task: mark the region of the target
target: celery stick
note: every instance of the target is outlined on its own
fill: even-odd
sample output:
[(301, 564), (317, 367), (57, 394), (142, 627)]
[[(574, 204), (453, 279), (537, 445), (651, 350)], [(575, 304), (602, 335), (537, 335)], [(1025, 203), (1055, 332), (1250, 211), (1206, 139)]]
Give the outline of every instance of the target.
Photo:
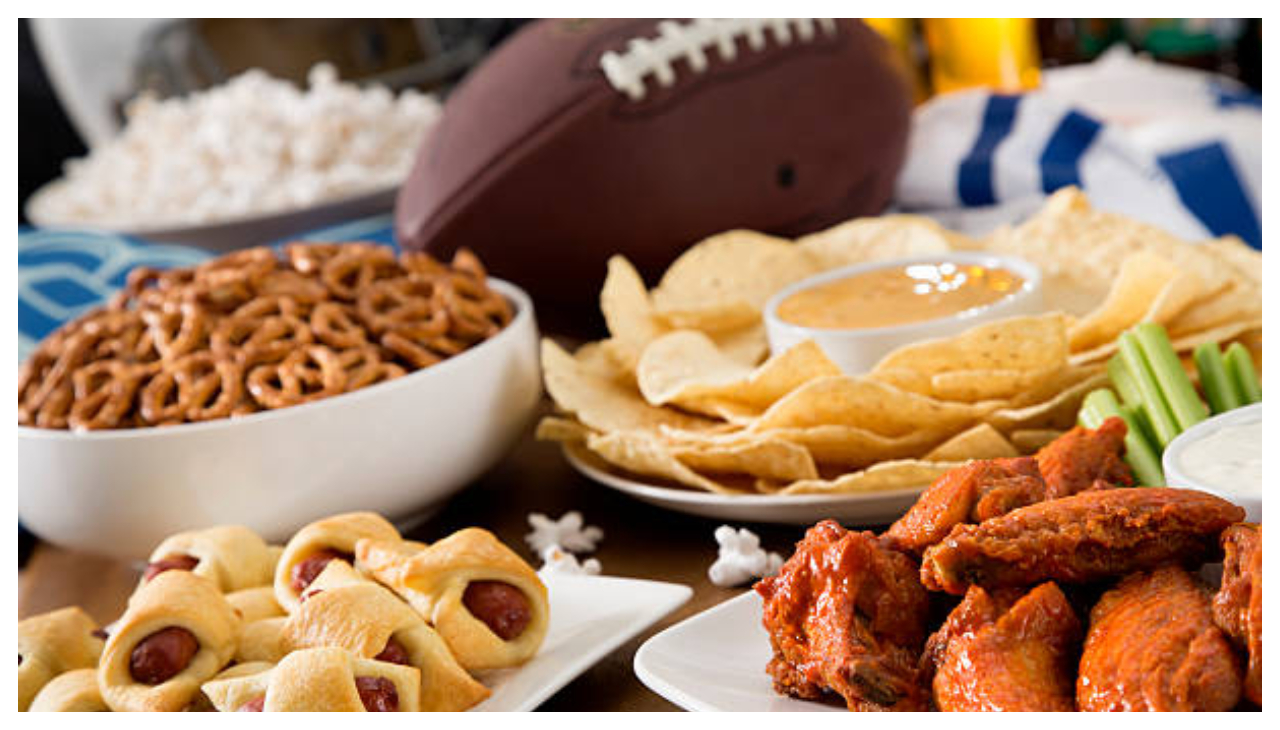
[(1107, 370), (1110, 380), (1121, 400), (1124, 404), (1139, 408), (1141, 404), (1141, 397), (1137, 390), (1136, 384), (1125, 368), (1123, 361), (1119, 355), (1115, 355), (1108, 361)]
[(1115, 416), (1124, 419), (1128, 430), (1125, 439), (1126, 452), (1125, 459), (1132, 469), (1139, 484), (1147, 486), (1163, 486), (1165, 481), (1158, 452), (1147, 440), (1137, 426), (1127, 408), (1121, 406), (1113, 393), (1108, 389), (1103, 388), (1090, 392), (1084, 400), (1078, 417), (1081, 424), (1088, 428), (1097, 428), (1109, 417)]
[(1217, 342), (1204, 342), (1196, 348), (1193, 355), (1204, 394), (1215, 414), (1222, 413), (1243, 406), (1242, 398), (1228, 374)]
[(1208, 418), (1208, 409), (1197, 393), (1171, 344), (1164, 328), (1156, 323), (1144, 323), (1135, 326), (1133, 330), (1143, 354), (1170, 409), (1176, 420), (1179, 433)]
[(1152, 428), (1156, 440), (1155, 444), (1161, 452), (1179, 433), (1177, 423), (1165, 400), (1157, 381), (1140, 347), (1136, 337), (1132, 332), (1125, 332), (1118, 337), (1119, 353), (1140, 397), (1140, 404)]
[(1227, 349), (1224, 356), (1224, 363), (1245, 405), (1262, 401), (1261, 384), (1250, 353), (1241, 343), (1237, 342), (1230, 345)]

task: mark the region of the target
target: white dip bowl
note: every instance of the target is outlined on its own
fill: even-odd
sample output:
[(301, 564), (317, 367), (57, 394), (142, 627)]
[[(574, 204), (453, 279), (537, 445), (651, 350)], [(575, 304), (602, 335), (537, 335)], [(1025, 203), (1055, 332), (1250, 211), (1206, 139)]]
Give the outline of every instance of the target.
[[(979, 324), (1014, 316), (1037, 314), (1043, 311), (1041, 276), (1037, 267), (1021, 259), (1000, 255), (976, 252), (952, 252), (918, 257), (880, 261), (834, 269), (793, 284), (777, 293), (765, 304), (764, 319), (771, 353), (780, 353), (805, 340), (814, 340), (836, 364), (849, 375), (867, 373), (888, 353), (912, 342), (950, 336)], [(960, 265), (976, 265), (1012, 271), (1024, 280), (1024, 284), (1016, 291), (988, 305), (930, 320), (886, 327), (837, 329), (810, 327), (787, 322), (778, 316), (778, 307), (786, 299), (797, 292), (867, 272), (902, 267), (913, 264), (949, 263)]]
[[(1237, 479), (1215, 478), (1210, 474), (1198, 474), (1194, 466), (1188, 463), (1188, 452), (1194, 450), (1195, 445), (1226, 427), (1247, 425), (1262, 422), (1262, 402), (1223, 413), (1197, 424), (1175, 438), (1165, 450), (1162, 460), (1167, 486), (1195, 489), (1215, 495), (1233, 503), (1246, 510), (1246, 521), (1260, 523), (1262, 519), (1262, 485), (1258, 483), (1256, 493)], [(1259, 461), (1263, 458), (1262, 440), (1260, 435), (1257, 444)], [(1215, 458), (1225, 459), (1227, 455), (1219, 452)]]
[(80, 432), (18, 427), (19, 518), (42, 539), (75, 549), (124, 558), (143, 558), (166, 536), (182, 530), (227, 523), (247, 525), (271, 541), (282, 541), (303, 525), (323, 516), (354, 510), (374, 510), (394, 521), (406, 521), (435, 509), (501, 459), (530, 422), (541, 397), (537, 328), (531, 300), (519, 287), (491, 278), (488, 284), (514, 304), (515, 317), (499, 334), (448, 360), (388, 382), (306, 404), (235, 418), (167, 427)]

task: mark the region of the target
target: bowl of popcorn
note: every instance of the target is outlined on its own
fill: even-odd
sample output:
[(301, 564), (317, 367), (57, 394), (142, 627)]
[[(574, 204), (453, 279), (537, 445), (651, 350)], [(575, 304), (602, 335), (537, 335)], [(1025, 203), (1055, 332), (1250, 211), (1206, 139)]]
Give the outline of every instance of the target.
[(512, 284), (489, 277), (477, 257), (462, 249), (449, 263), (371, 243), (295, 243), (278, 249), (248, 248), (183, 270), (134, 269), (126, 286), (110, 303), (75, 319), (45, 338), (21, 368), (19, 383), (19, 513), (23, 524), (44, 539), (76, 549), (122, 557), (136, 555), (165, 534), (202, 524), (236, 522), (276, 540), (323, 514), (358, 509), (375, 510), (405, 524), (431, 513), (501, 458), (532, 419), (541, 395), (537, 328), (529, 296)]
[(39, 227), (99, 230), (223, 251), (273, 241), (306, 231), (392, 210), (397, 189), (410, 171), (417, 149), (441, 116), (441, 105), (434, 96), (409, 89), (396, 94), (381, 86), (362, 87), (339, 81), (332, 66), (322, 63), (311, 70), (306, 90), (253, 69), (221, 85), (183, 97), (162, 100), (144, 93), (126, 106), (126, 124), (117, 137), (66, 164), (63, 176), (38, 190), (25, 205), (28, 219)]

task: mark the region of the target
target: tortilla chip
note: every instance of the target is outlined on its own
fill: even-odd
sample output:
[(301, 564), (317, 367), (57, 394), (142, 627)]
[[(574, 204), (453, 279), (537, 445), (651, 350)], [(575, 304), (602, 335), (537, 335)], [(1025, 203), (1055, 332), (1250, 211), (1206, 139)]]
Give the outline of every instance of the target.
[(671, 445), (669, 451), (683, 464), (701, 473), (708, 474), (744, 474), (763, 479), (787, 482), (803, 479), (813, 479), (818, 477), (818, 470), (810, 453), (802, 447), (783, 440), (771, 438), (756, 438), (725, 445), (720, 445), (713, 442), (701, 444)]
[(643, 349), (648, 343), (667, 332), (668, 328), (654, 318), (647, 288), (639, 274), (627, 259), (616, 255), (609, 258), (606, 278), (600, 296), (600, 305), (610, 334), (609, 355), (625, 369), (632, 370)]
[(661, 426), (690, 430), (701, 430), (715, 427), (717, 422), (681, 413), (673, 409), (654, 407), (645, 402), (637, 390), (616, 372), (601, 348), (587, 345), (571, 356), (551, 340), (544, 339), (542, 345), (542, 366), (547, 390), (559, 408), (575, 416), (580, 423), (596, 431), (605, 432), (624, 430), (656, 431)]
[(975, 241), (948, 230), (931, 219), (913, 215), (895, 215), (855, 219), (798, 239), (795, 245), (812, 259), (821, 271), (873, 261), (924, 256), (943, 253), (976, 245)]
[(843, 469), (860, 469), (882, 460), (912, 458), (922, 455), (946, 439), (950, 433), (922, 428), (897, 437), (884, 436), (862, 428), (840, 425), (819, 425), (805, 428), (780, 428), (758, 433), (748, 430), (738, 430), (721, 433), (688, 432), (667, 428), (662, 429), (663, 435), (673, 443), (683, 445), (703, 444), (730, 447), (760, 439), (782, 441), (802, 447), (810, 454), (815, 462), (824, 466)]
[(1204, 287), (1195, 272), (1180, 270), (1164, 257), (1148, 251), (1142, 251), (1129, 256), (1125, 259), (1105, 301), (1097, 308), (1074, 324), (1069, 333), (1071, 351), (1083, 351), (1114, 340), (1121, 333), (1136, 324), (1147, 321), (1165, 324), (1187, 308), (1189, 304), (1202, 296)]
[(1008, 438), (1016, 448), (1023, 454), (1033, 454), (1061, 436), (1066, 431), (1054, 429), (1025, 429), (1013, 431)]
[(933, 376), (937, 374), (961, 370), (1041, 370), (1060, 367), (1065, 363), (1068, 355), (1065, 318), (1059, 312), (1044, 315), (1009, 318), (973, 327), (956, 336), (924, 341), (905, 346), (885, 355), (872, 371), (872, 378), (885, 371), (908, 370)]
[(726, 494), (742, 493), (743, 490), (735, 489), (710, 479), (690, 469), (673, 455), (666, 444), (651, 434), (635, 431), (618, 431), (610, 433), (590, 436), (586, 443), (588, 449), (609, 463), (634, 474), (665, 479), (684, 485), (715, 493)]
[(1094, 209), (1079, 188), (1065, 188), (1052, 195), (1038, 213), (1016, 228), (1001, 228), (982, 242), (985, 250), (1017, 256), (1036, 264), (1041, 269), (1046, 306), (1075, 315), (1084, 315), (1099, 306), (1106, 298), (1126, 258), (1135, 252), (1148, 251), (1164, 258), (1180, 271), (1195, 272), (1202, 282), (1206, 297), (1227, 287), (1236, 277), (1232, 266), (1200, 246), (1191, 245), (1158, 227), (1117, 214)]
[(583, 443), (593, 431), (575, 420), (552, 416), (548, 416), (541, 419), (537, 426), (534, 437), (539, 440), (567, 443)]
[(930, 379), (931, 396), (941, 400), (973, 403), (985, 401), (1010, 399), (1060, 374), (1063, 367), (1050, 367), (1032, 370), (968, 370), (938, 373)]
[(990, 425), (984, 423), (973, 427), (953, 437), (927, 454), (923, 461), (963, 462), (975, 459), (993, 459), (1019, 456), (1021, 454), (1010, 441)]
[(1262, 317), (1262, 296), (1260, 287), (1242, 279), (1216, 295), (1197, 302), (1167, 324), (1166, 328), (1172, 338), (1194, 335), (1199, 332), (1241, 322), (1259, 321)]
[(834, 376), (812, 380), (774, 403), (748, 430), (756, 432), (785, 428), (804, 428), (828, 425), (842, 425), (865, 429), (884, 436), (901, 436), (920, 429), (952, 432), (968, 427), (995, 406), (985, 404), (964, 404), (939, 401), (902, 390), (866, 377)]
[(672, 326), (713, 331), (738, 328), (756, 322), (765, 303), (775, 292), (790, 284), (818, 272), (818, 267), (789, 241), (750, 231), (736, 230), (711, 237), (691, 247), (672, 264), (652, 293), (655, 312)]
[[(716, 415), (731, 404), (740, 404), (745, 410), (762, 411), (782, 397), (814, 378), (840, 374), (840, 370), (814, 342), (806, 341), (773, 358), (754, 370), (725, 355), (710, 338), (699, 332), (686, 330), (668, 334), (651, 343), (645, 350), (637, 366), (637, 383), (646, 400), (653, 405), (675, 404), (688, 410)], [(715, 405), (709, 410), (699, 406), (705, 401)]]
[(914, 461), (885, 461), (864, 470), (846, 474), (831, 480), (806, 480), (794, 483), (781, 490), (780, 494), (851, 494), (894, 491), (911, 489), (922, 491), (943, 474), (960, 465), (959, 463)]
[[(1262, 327), (1262, 318), (1228, 323), (1210, 329), (1184, 334), (1171, 338), (1171, 344), (1176, 353), (1185, 353), (1205, 342), (1225, 342), (1245, 333)], [(1113, 341), (1089, 351), (1073, 354), (1069, 361), (1074, 365), (1092, 365), (1104, 362), (1117, 352), (1118, 344)]]
[(1093, 370), (1091, 375), (1056, 394), (1049, 400), (1018, 408), (1006, 408), (994, 411), (986, 418), (987, 422), (1000, 431), (1007, 434), (1017, 430), (1038, 429), (1054, 429), (1067, 430), (1075, 424), (1080, 405), (1086, 395), (1093, 390), (1110, 382), (1107, 373)]

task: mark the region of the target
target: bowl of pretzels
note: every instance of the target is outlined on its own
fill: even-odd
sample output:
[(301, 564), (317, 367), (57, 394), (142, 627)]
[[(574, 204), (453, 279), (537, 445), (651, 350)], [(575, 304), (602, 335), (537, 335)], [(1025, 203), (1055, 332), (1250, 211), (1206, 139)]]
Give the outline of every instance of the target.
[(488, 276), (478, 258), (463, 249), (449, 262), (372, 243), (292, 243), (279, 248), (245, 249), (189, 268), (166, 270), (136, 269), (112, 301), (68, 323), (45, 338), (21, 367), (19, 379), (19, 515), (25, 526), (48, 541), (99, 554), (130, 557), (167, 534), (201, 524), (238, 522), (274, 540), (325, 514), (356, 509), (374, 510), (404, 523), (435, 509), (499, 460), (528, 425), (542, 396), (533, 305), (521, 288)]

